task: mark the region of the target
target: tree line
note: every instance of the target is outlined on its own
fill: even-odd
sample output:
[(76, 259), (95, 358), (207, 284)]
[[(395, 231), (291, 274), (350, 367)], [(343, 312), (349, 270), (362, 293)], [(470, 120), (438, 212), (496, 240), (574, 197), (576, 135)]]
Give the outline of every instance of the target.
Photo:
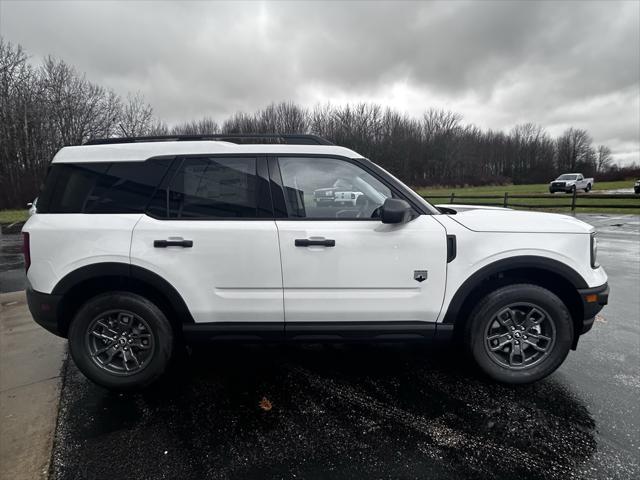
[(541, 126), (530, 123), (518, 125), (508, 132), (481, 129), (473, 125), (463, 123), (461, 114), (430, 108), (419, 119), (376, 104), (335, 105), (327, 104), (308, 108), (288, 102), (273, 104), (254, 113), (239, 112), (219, 123), (209, 117), (169, 126), (154, 115), (153, 109), (140, 94), (129, 94), (123, 98), (111, 90), (91, 82), (72, 66), (59, 59), (48, 57), (39, 65), (33, 66), (22, 48), (0, 38), (0, 208), (19, 208), (36, 196), (51, 160), (59, 148), (66, 145), (79, 145), (91, 139), (123, 136), (233, 133), (313, 133), (326, 138), (336, 144), (352, 148), (392, 172), (411, 186), (442, 185), (529, 183), (547, 182), (559, 172), (578, 171), (591, 175), (614, 168), (610, 149), (603, 145), (595, 146), (589, 133), (583, 129), (569, 128), (557, 138), (551, 137)]

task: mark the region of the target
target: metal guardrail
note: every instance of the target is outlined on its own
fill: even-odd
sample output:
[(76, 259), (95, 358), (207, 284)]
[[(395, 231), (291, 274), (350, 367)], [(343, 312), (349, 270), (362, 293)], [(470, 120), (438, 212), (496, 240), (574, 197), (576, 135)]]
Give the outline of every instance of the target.
[[(597, 208), (626, 209), (640, 209), (640, 195), (628, 194), (594, 194), (590, 193), (578, 194), (574, 191), (570, 197), (565, 197), (568, 202), (562, 203), (551, 203), (531, 204), (515, 202), (510, 202), (510, 200), (516, 199), (553, 199), (558, 200), (564, 196), (561, 194), (510, 194), (506, 192), (502, 195), (461, 195), (454, 192), (448, 195), (421, 195), (426, 199), (430, 200), (439, 199), (447, 199), (449, 204), (455, 204), (457, 200), (464, 200), (457, 203), (464, 203), (485, 206), (535, 208), (539, 209), (550, 208), (569, 208), (574, 211), (578, 208), (586, 208), (593, 207)], [(627, 203), (618, 203), (612, 204), (606, 203), (596, 204), (591, 202), (595, 200), (632, 200), (635, 202)], [(497, 202), (484, 202), (484, 200), (501, 200)], [(588, 200), (587, 204), (578, 204), (584, 200)], [(481, 203), (475, 200), (482, 200)]]

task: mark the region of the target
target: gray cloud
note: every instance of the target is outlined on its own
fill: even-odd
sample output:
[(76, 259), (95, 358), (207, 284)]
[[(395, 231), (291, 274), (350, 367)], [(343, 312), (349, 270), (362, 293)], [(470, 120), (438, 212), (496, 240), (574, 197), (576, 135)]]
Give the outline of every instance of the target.
[(195, 2), (23, 2), (0, 0), (0, 33), (8, 40), (22, 44), (35, 60), (49, 54), (65, 59), (97, 82), (121, 92), (141, 90), (161, 119), (171, 122), (207, 116), (220, 119), (237, 110), (253, 110), (274, 101), (291, 100), (312, 106), (315, 102), (377, 101), (416, 115), (433, 105), (458, 110), (466, 119), (487, 128), (508, 129), (522, 121), (541, 123), (554, 135), (570, 124), (589, 129), (597, 143), (607, 143), (621, 161), (640, 161), (640, 4), (636, 2), (397, 2), (239, 3)]

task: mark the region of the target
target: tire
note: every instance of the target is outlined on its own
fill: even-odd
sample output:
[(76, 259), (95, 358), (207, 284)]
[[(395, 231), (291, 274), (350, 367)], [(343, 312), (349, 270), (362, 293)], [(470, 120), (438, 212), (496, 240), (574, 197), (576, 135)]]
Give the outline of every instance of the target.
[(144, 297), (128, 292), (113, 292), (99, 295), (90, 299), (79, 309), (70, 326), (68, 339), (71, 356), (81, 372), (94, 383), (111, 390), (123, 391), (136, 390), (150, 385), (162, 375), (170, 362), (174, 347), (174, 339), (172, 327), (163, 312), (153, 303)]
[[(555, 294), (544, 288), (530, 284), (516, 284), (500, 288), (488, 294), (473, 310), (466, 325), (465, 334), (465, 343), (474, 360), (483, 372), (493, 379), (503, 383), (520, 384), (535, 382), (549, 375), (561, 365), (570, 350), (574, 336), (573, 322), (566, 306)], [(515, 324), (505, 319), (516, 316)], [(497, 317), (500, 312), (502, 323)], [(507, 307), (510, 313), (505, 314)], [(520, 346), (515, 345), (518, 341)]]
[(584, 189), (585, 193), (588, 193), (591, 189), (591, 184), (587, 184), (586, 188)]

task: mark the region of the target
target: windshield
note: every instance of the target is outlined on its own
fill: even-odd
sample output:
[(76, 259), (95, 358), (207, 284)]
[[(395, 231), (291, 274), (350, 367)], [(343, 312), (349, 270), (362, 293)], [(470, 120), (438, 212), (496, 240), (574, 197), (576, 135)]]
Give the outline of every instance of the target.
[(575, 180), (577, 179), (577, 175), (568, 174), (564, 174), (560, 176), (559, 175), (558, 180)]

